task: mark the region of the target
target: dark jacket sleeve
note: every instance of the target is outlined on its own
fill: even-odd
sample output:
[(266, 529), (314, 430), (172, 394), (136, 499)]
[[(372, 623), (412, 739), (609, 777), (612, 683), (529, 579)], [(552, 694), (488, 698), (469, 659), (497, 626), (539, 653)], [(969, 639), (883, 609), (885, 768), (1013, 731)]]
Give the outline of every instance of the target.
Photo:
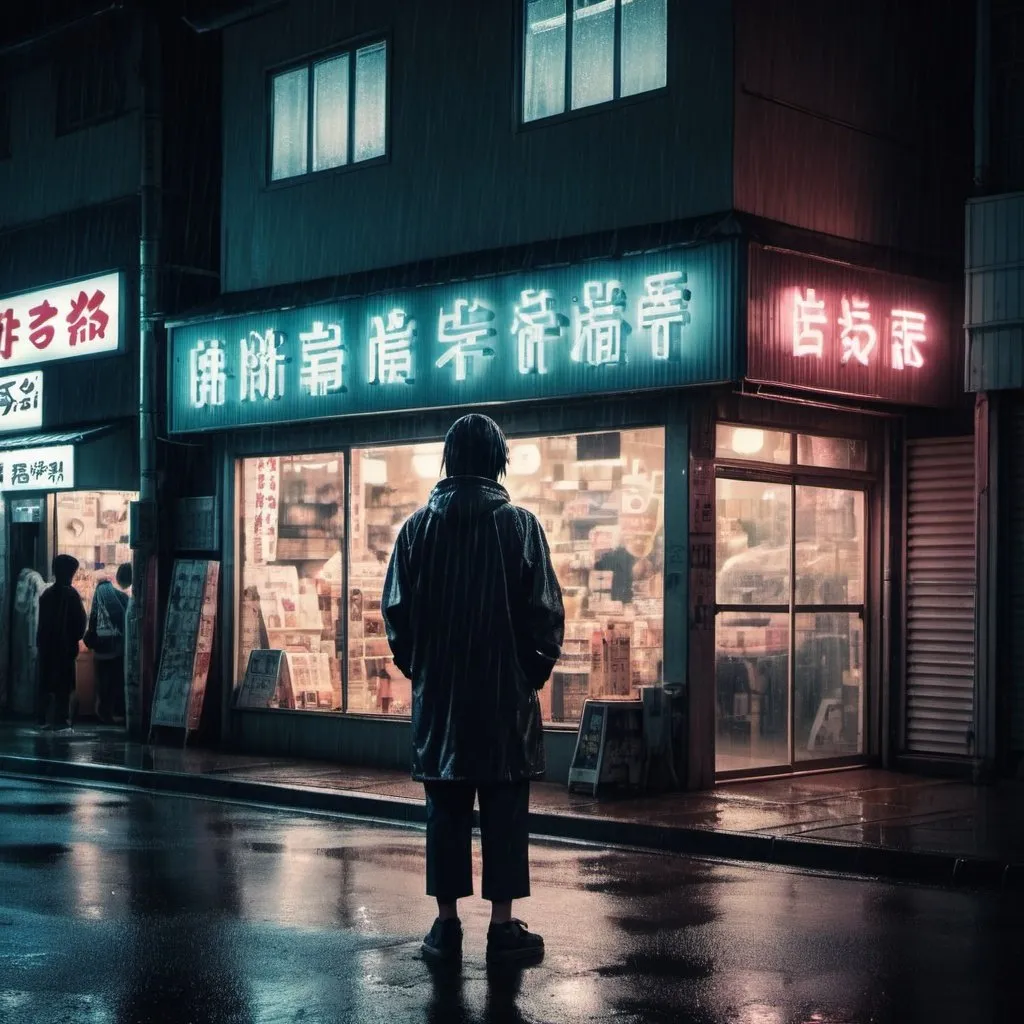
[(412, 676), (411, 663), (412, 642), (410, 608), (412, 593), (409, 566), (410, 547), (408, 533), (408, 522), (400, 532), (390, 559), (385, 579), (381, 601), (381, 612), (385, 623), (387, 639), (397, 668), (408, 678)]
[(97, 614), (97, 599), (94, 594), (94, 597), (87, 621), (87, 627), (84, 632), (88, 635), (90, 633), (95, 634)]
[(542, 526), (531, 514), (527, 517), (524, 548), (524, 588), (527, 607), (525, 618), (527, 649), (520, 654), (523, 667), (531, 684), (538, 690), (545, 685), (560, 655), (564, 634), (564, 611), (561, 590), (551, 562), (549, 547)]
[(70, 620), (69, 625), (73, 633), (73, 639), (76, 643), (81, 640), (86, 630), (87, 620), (84, 604), (80, 595), (74, 590), (74, 595), (71, 601), (71, 611), (69, 617)]

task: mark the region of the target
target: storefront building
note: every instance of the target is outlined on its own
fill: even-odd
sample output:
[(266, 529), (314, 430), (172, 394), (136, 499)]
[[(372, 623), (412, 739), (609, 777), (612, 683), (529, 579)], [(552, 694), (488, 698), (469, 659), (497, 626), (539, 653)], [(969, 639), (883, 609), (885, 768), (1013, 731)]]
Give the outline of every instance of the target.
[[(51, 581), (50, 565), (57, 552), (73, 555), (80, 563), (74, 583), (89, 610), (97, 583), (114, 578), (118, 564), (130, 561), (129, 508), (138, 487), (135, 371), (127, 343), (126, 275), (117, 270), (0, 298), (0, 563), (2, 570), (4, 645), (0, 670), (6, 680), (7, 710), (21, 717), (38, 713), (38, 686), (33, 656), (35, 611), (41, 589)], [(81, 715), (91, 718), (96, 704), (92, 653), (83, 649), (79, 657), (77, 690)]]
[[(201, 435), (219, 452), (218, 529), (178, 541), (181, 556), (206, 554), (222, 561), (218, 660), (225, 737), (251, 751), (336, 757), (354, 763), (407, 766), (411, 688), (392, 663), (379, 608), (383, 577), (397, 531), (439, 478), (442, 435), (457, 415), (474, 408), (496, 416), (511, 438), (509, 493), (542, 519), (565, 596), (567, 627), (563, 656), (542, 696), (551, 779), (565, 779), (584, 699), (636, 696), (641, 687), (663, 685), (686, 698), (686, 785), (699, 789), (718, 778), (876, 761), (889, 754), (889, 704), (904, 687), (893, 648), (892, 603), (902, 601), (902, 454), (910, 409), (952, 405), (955, 337), (948, 289), (766, 249), (731, 239), (606, 260), (171, 324), (169, 431), (183, 442)], [(252, 651), (283, 650), (285, 668), (268, 691), (245, 679)], [(909, 734), (920, 727), (917, 667), (901, 711)], [(912, 598), (910, 643), (922, 625)]]

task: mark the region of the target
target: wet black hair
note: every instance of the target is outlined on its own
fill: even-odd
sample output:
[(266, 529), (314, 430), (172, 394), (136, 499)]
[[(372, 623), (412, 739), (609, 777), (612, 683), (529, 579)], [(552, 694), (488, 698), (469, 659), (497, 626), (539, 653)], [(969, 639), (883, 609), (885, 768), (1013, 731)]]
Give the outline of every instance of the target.
[(482, 477), (497, 481), (505, 474), (509, 460), (509, 450), (505, 436), (496, 422), (486, 415), (478, 414), (469, 414), (460, 418), (451, 426), (446, 435), (442, 460), (442, 471), (449, 477), (468, 475)]
[(124, 591), (131, 587), (133, 579), (133, 571), (131, 562), (127, 562), (119, 565), (116, 574), (116, 582)]

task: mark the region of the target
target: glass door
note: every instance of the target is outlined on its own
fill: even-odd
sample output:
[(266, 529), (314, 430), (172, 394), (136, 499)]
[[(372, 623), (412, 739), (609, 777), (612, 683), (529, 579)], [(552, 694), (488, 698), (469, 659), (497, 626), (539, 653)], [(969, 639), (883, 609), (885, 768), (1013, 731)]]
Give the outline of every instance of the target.
[(863, 489), (798, 484), (790, 481), (717, 478), (716, 572), (716, 769), (719, 774), (754, 773), (858, 756), (864, 751), (865, 496)]

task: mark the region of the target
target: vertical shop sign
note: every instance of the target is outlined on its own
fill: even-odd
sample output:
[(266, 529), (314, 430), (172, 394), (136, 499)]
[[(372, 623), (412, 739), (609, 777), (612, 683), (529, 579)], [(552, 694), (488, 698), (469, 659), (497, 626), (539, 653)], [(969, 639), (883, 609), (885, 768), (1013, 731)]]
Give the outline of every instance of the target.
[(694, 407), (691, 418), (689, 467), (690, 473), (689, 639), (688, 661), (690, 732), (688, 778), (691, 786), (712, 784), (714, 776), (713, 755), (708, 761), (706, 737), (714, 736), (715, 721), (714, 686), (702, 686), (702, 681), (715, 678), (715, 606), (716, 596), (715, 541), (716, 522), (714, 458), (715, 454), (715, 422), (712, 408), (708, 405)]
[(198, 727), (210, 664), (216, 616), (216, 598), (219, 575), (219, 562), (204, 560), (178, 560), (174, 564), (160, 661), (155, 688), (150, 728), (159, 726), (192, 730)]
[(264, 564), (276, 562), (277, 555), (279, 504), (279, 459), (271, 457), (247, 460), (245, 464), (245, 522), (248, 527), (245, 538), (246, 564)]
[(195, 731), (199, 727), (212, 656), (214, 631), (216, 622), (219, 563), (210, 561), (207, 570), (201, 605), (193, 670), (187, 724), (187, 731)]

